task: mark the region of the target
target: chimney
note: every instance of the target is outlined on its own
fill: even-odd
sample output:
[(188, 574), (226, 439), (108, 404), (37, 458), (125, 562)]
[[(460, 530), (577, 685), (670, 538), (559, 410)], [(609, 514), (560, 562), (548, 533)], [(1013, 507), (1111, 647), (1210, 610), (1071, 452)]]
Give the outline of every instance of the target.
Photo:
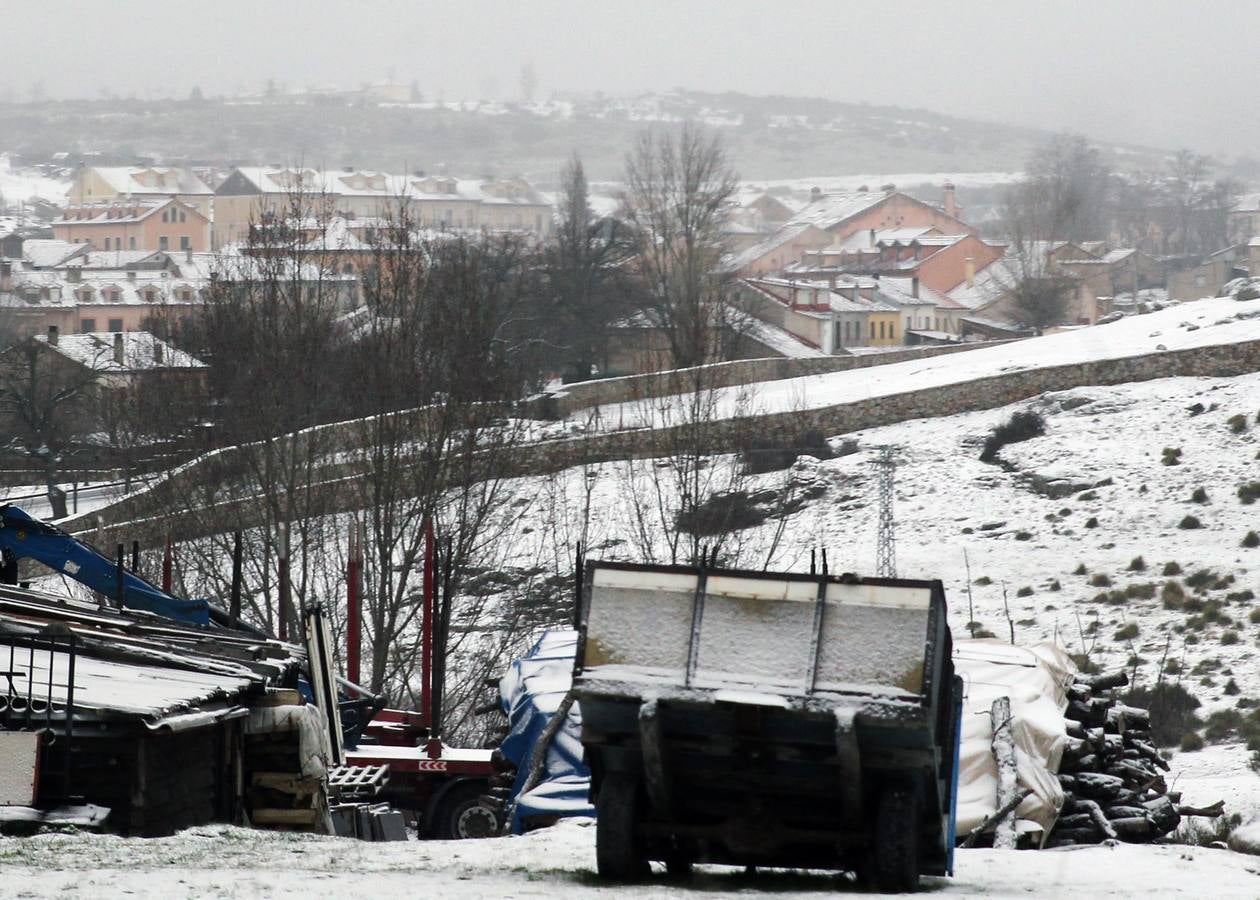
[(66, 272), (68, 281), (72, 283), (79, 283), (81, 280), (81, 266), (69, 266)]
[(911, 279), (911, 296), (916, 299), (918, 299), (920, 295), (920, 280), (918, 276), (913, 276)]
[(871, 246), (874, 247), (876, 244), (876, 239), (877, 229), (871, 228), (869, 231), (869, 238)]
[(117, 365), (121, 366), (125, 366), (125, 352), (124, 337), (121, 332), (115, 332), (113, 338), (113, 348), (114, 360)]
[(946, 215), (957, 218), (959, 210), (956, 201), (956, 197), (955, 186), (952, 182), (947, 180), (943, 186), (943, 209)]
[(56, 325), (49, 325), (47, 329), (47, 336), (49, 345), (54, 347), (58, 346), (59, 338), (59, 327)]
[(965, 277), (966, 283), (969, 288), (974, 287), (975, 283), (975, 263), (973, 257), (969, 256), (965, 258)]
[(7, 293), (12, 291), (12, 263), (7, 260), (0, 260), (0, 293)]
[(814, 203), (818, 201), (822, 198), (822, 190), (816, 186), (811, 188), (810, 197), (810, 204)]
[(162, 343), (155, 338), (153, 345), (153, 360), (155, 365), (160, 366), (164, 363), (164, 347)]
[(185, 251), (185, 262), (190, 264), (193, 260), (193, 251), (190, 245)]

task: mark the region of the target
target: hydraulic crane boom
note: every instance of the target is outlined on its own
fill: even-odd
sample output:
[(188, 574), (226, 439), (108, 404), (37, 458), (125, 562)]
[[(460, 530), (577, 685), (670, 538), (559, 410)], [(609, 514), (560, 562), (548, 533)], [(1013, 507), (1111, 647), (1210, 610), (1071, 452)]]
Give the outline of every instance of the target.
[[(118, 599), (118, 566), (91, 547), (58, 528), (33, 518), (18, 506), (0, 504), (0, 551), (3, 555), (5, 568), (15, 570), (17, 560), (31, 558), (53, 570), (74, 579), (100, 594)], [(125, 569), (122, 573), (122, 606), (145, 611), (187, 624), (208, 625), (211, 619), (208, 601), (175, 598)]]

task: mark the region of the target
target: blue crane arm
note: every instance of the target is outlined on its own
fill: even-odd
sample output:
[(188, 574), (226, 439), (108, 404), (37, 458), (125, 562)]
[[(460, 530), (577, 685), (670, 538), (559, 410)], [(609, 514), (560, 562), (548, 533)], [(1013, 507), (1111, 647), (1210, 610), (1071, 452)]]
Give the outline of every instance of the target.
[[(66, 575), (105, 596), (115, 597), (117, 590), (117, 565), (91, 547), (58, 528), (33, 518), (18, 506), (0, 504), (0, 549), (14, 560), (31, 558), (59, 573)], [(124, 607), (146, 611), (182, 623), (205, 625), (210, 624), (210, 608), (207, 601), (176, 598), (124, 569), (122, 603)]]

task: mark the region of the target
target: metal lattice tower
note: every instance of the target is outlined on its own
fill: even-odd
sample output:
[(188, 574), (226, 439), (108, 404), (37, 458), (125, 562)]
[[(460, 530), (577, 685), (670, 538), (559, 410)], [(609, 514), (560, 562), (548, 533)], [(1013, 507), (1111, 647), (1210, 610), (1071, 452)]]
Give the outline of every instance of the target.
[(895, 466), (894, 447), (885, 445), (881, 449), (880, 457), (875, 461), (879, 471), (879, 518), (877, 544), (876, 576), (891, 578), (896, 576), (895, 525), (893, 506), (894, 502), (894, 482)]

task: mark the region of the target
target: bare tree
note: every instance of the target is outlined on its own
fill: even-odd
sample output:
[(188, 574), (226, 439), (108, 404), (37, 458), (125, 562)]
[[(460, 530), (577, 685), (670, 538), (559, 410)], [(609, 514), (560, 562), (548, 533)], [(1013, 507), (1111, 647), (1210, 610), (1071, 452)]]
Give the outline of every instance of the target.
[(716, 336), (722, 325), (726, 298), (719, 263), (722, 253), (721, 230), (737, 180), (720, 139), (693, 123), (687, 123), (676, 133), (646, 130), (626, 160), (624, 215), (634, 230), (635, 265), (645, 293), (643, 306), (652, 326), (660, 328), (666, 337), (675, 368), (695, 367), (717, 356)]
[(0, 409), (8, 425), (9, 435), (2, 447), (6, 451), (38, 464), (42, 470), (53, 518), (64, 518), (67, 514), (65, 492), (60, 487), (63, 454), (90, 431), (97, 420), (96, 387), (99, 374), (94, 359), (83, 364), (63, 357), (48, 343), (37, 338), (29, 338), (11, 346), (0, 355)]

